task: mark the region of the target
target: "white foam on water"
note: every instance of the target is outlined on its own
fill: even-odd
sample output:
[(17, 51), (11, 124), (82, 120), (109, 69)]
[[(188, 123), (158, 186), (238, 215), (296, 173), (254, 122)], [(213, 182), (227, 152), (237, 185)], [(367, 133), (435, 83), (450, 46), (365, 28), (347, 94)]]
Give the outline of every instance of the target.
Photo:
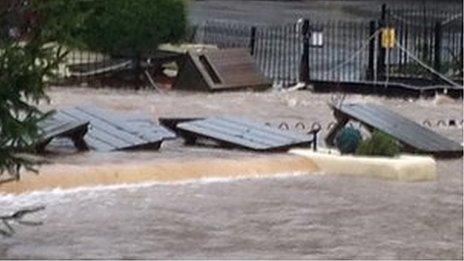
[(227, 183), (250, 180), (265, 179), (283, 179), (300, 176), (307, 175), (309, 172), (294, 172), (290, 173), (285, 173), (268, 175), (264, 174), (248, 175), (229, 177), (208, 177), (197, 179), (193, 179), (178, 181), (172, 181), (166, 182), (154, 181), (139, 183), (127, 183), (112, 185), (91, 186), (71, 188), (67, 189), (57, 188), (50, 190), (36, 191), (20, 194), (0, 194), (0, 206), (9, 208), (12, 207), (36, 205), (45, 205), (51, 202), (62, 202), (67, 200), (66, 196), (77, 194), (84, 194), (86, 198), (92, 198), (102, 194), (103, 193), (110, 193), (117, 190), (125, 189), (129, 191), (134, 191), (142, 188), (146, 188), (158, 186), (182, 186), (195, 184), (204, 185), (219, 183)]

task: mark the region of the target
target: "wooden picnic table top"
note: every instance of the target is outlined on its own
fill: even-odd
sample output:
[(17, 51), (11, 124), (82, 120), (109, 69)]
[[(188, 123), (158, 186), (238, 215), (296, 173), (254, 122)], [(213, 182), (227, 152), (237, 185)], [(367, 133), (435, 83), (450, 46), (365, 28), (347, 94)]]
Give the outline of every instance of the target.
[(48, 144), (55, 138), (64, 138), (62, 137), (70, 138), (74, 141), (76, 146), (79, 149), (83, 149), (86, 147), (82, 140), (84, 136), (88, 130), (88, 126), (89, 122), (84, 120), (76, 120), (64, 119), (57, 117), (54, 115), (40, 122), (39, 122), (38, 126), (40, 131), (39, 136), (39, 140), (35, 146), (38, 151), (43, 151)]
[(289, 131), (285, 131), (270, 127), (266, 125), (250, 121), (246, 119), (235, 117), (213, 117), (209, 118), (184, 122), (177, 124), (177, 128), (183, 132), (186, 132), (193, 136), (213, 139), (223, 143), (229, 144), (252, 150), (261, 151), (283, 150), (298, 145), (310, 145), (313, 140), (313, 136)]
[(163, 140), (175, 138), (175, 134), (165, 128), (145, 117), (126, 117), (102, 109), (95, 106), (77, 106), (79, 107), (68, 108), (59, 110), (56, 116), (63, 119), (81, 121), (89, 121), (90, 127), (85, 139), (90, 148), (100, 151), (131, 150), (136, 149), (158, 149)]
[(377, 129), (392, 136), (402, 143), (421, 152), (431, 153), (439, 155), (440, 154), (453, 153), (462, 154), (463, 148), (460, 144), (447, 138), (412, 121), (380, 105), (372, 104), (345, 104), (339, 107), (333, 107), (335, 114), (341, 115), (352, 120), (358, 121), (371, 128)]

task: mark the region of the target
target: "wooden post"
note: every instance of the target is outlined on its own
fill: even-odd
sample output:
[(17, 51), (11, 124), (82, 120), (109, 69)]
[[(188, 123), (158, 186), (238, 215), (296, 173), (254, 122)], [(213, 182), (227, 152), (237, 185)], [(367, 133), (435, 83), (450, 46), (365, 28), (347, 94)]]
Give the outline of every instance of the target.
[(251, 28), (250, 45), (250, 52), (251, 56), (254, 56), (255, 45), (256, 37), (256, 28), (257, 30), (256, 26), (254, 26)]
[(136, 90), (140, 89), (140, 82), (141, 64), (141, 60), (140, 55), (136, 55), (133, 59), (133, 77), (132, 75), (133, 81), (133, 86)]
[(387, 8), (386, 4), (382, 4), (381, 9), (381, 15), (380, 20), (384, 22), (385, 23), (387, 16), (386, 18), (387, 12)]
[(301, 59), (299, 78), (300, 82), (304, 82), (305, 84), (309, 84), (310, 79), (309, 74), (309, 44), (310, 37), (309, 26), (309, 20), (305, 19), (303, 23), (302, 29), (303, 41), (303, 51)]
[[(442, 37), (442, 29), (441, 22), (436, 22), (434, 30), (435, 35), (434, 36), (435, 39), (434, 44), (434, 69), (438, 72), (442, 71), (441, 70), (441, 57)], [(439, 80), (439, 79), (438, 75), (434, 75), (434, 80)]]
[(326, 145), (330, 147), (334, 147), (336, 143), (335, 140), (336, 137), (339, 131), (342, 130), (345, 125), (349, 122), (349, 118), (348, 118), (345, 116), (339, 116), (335, 113), (334, 113), (336, 120), (337, 118), (337, 122), (336, 124), (333, 128), (329, 130), (329, 132), (326, 137), (325, 140)]
[[(366, 74), (366, 78), (371, 81), (374, 80), (374, 61), (375, 43), (375, 37), (371, 39), (369, 45), (368, 62), (368, 66)], [(369, 25), (369, 37), (371, 37), (376, 31), (376, 23), (375, 21), (371, 21)]]
[[(386, 55), (386, 51), (382, 46), (381, 37), (382, 36), (378, 37), (378, 47), (379, 53), (378, 51), (377, 68), (377, 74), (378, 78), (384, 79), (385, 74), (386, 60), (385, 62)], [(381, 8), (381, 18), (379, 22), (378, 27), (380, 29), (386, 26), (386, 4), (383, 4)]]

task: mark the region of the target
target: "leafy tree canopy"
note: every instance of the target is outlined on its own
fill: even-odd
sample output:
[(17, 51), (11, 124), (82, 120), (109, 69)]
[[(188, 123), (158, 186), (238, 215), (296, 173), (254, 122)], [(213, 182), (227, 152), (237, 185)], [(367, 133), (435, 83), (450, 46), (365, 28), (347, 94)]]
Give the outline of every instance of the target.
[(175, 42), (181, 40), (185, 33), (186, 24), (185, 5), (185, 0), (100, 0), (92, 1), (82, 2), (80, 8), (88, 14), (87, 18), (77, 31), (75, 36), (84, 43), (88, 49), (114, 55), (127, 55), (134, 56), (148, 54), (156, 50), (159, 44), (166, 42)]

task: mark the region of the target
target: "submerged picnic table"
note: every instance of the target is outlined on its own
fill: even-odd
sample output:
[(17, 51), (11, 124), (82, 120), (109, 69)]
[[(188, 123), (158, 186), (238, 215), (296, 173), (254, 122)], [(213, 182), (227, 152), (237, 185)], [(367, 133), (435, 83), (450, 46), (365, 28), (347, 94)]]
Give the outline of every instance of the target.
[(99, 151), (138, 150), (146, 150), (159, 149), (162, 142), (167, 139), (176, 138), (175, 134), (146, 117), (136, 117), (122, 116), (118, 114), (104, 110), (95, 106), (79, 106), (77, 107), (62, 109), (56, 113), (55, 117), (63, 120), (80, 122), (85, 121), (90, 123), (89, 130), (84, 139), (89, 148)]
[(405, 151), (431, 154), (440, 157), (462, 157), (463, 151), (463, 147), (459, 144), (440, 135), (398, 114), (393, 112), (382, 106), (373, 104), (345, 104), (338, 107), (332, 106), (337, 123), (329, 133), (326, 138), (326, 144), (330, 146), (334, 146), (336, 134), (351, 120), (355, 120), (366, 126), (368, 130), (372, 131), (376, 129), (388, 134), (398, 140), (404, 147)]
[(88, 126), (89, 122), (84, 120), (80, 120), (66, 119), (60, 118), (54, 115), (38, 123), (39, 131), (39, 140), (35, 146), (36, 150), (40, 152), (44, 151), (46, 147), (53, 139), (58, 138), (67, 138), (71, 139), (75, 146), (80, 150), (87, 150), (87, 145), (84, 140), (84, 137), (88, 130)]
[(257, 123), (243, 118), (233, 117), (210, 117), (210, 118), (191, 120), (180, 120), (180, 122), (175, 124), (175, 127), (181, 136), (183, 136), (187, 143), (192, 144), (199, 138), (212, 139), (227, 147), (234, 146), (256, 151), (283, 151), (295, 146), (308, 146), (312, 145), (316, 148), (318, 129), (309, 134), (305, 134), (289, 131), (285, 131), (274, 128), (262, 123)]

